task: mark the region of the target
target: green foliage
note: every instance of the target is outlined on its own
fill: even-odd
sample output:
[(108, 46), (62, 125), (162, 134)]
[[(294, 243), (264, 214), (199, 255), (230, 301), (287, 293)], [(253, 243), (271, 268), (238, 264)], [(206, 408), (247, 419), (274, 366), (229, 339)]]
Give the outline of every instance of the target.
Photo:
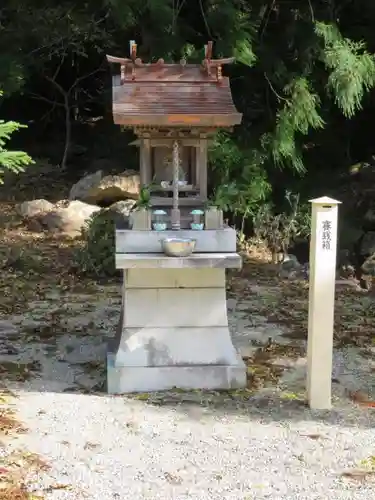
[(6, 170), (17, 174), (23, 172), (26, 166), (34, 162), (27, 153), (20, 151), (9, 151), (5, 149), (6, 142), (10, 139), (12, 134), (25, 126), (13, 121), (7, 122), (0, 120), (0, 184), (4, 183), (2, 177)]
[[(259, 0), (200, 0), (196, 2), (185, 0), (149, 0), (143, 3), (136, 0), (90, 0), (82, 3), (69, 0), (43, 2), (39, 0), (3, 0), (0, 9), (0, 81), (7, 92), (23, 92), (22, 105), (38, 132), (45, 116), (58, 129), (67, 117), (62, 98), (69, 92), (69, 104), (74, 125), (99, 116), (105, 116), (110, 107), (109, 71), (97, 72), (104, 60), (105, 53), (128, 56), (130, 38), (137, 41), (139, 55), (145, 62), (161, 57), (170, 63), (185, 55), (191, 63), (203, 60), (203, 46), (209, 40), (214, 40), (214, 57), (235, 56), (238, 63), (222, 69), (230, 77), (235, 104), (243, 114), (243, 123), (231, 134), (219, 134), (210, 153), (213, 174), (211, 178), (215, 201), (245, 219), (269, 198), (275, 167), (289, 167), (290, 172), (284, 169), (286, 188), (299, 175), (336, 165), (340, 168), (361, 161), (367, 161), (373, 152), (372, 137), (367, 121), (373, 114), (371, 98), (366, 100), (368, 116), (360, 115), (352, 125), (358, 133), (353, 135), (350, 120), (363, 105), (365, 95), (374, 87), (375, 75), (373, 26), (375, 21), (375, 9), (372, 2), (361, 0), (355, 2), (310, 0), (271, 1)], [(16, 130), (15, 125), (2, 123), (4, 133), (9, 134)], [(147, 193), (142, 193), (137, 206), (148, 206)], [(18, 166), (9, 152), (2, 161)], [(335, 112), (337, 104), (343, 115)]]
[(318, 107), (320, 103), (320, 99), (318, 95), (311, 90), (311, 86), (309, 82), (306, 78), (300, 77), (295, 79), (284, 88), (284, 94), (286, 95), (284, 107), (277, 112), (277, 124), (272, 148), (273, 158), (277, 164), (282, 164), (286, 161), (290, 161), (296, 170), (301, 172), (305, 169), (301, 155), (297, 148), (296, 136), (298, 133), (307, 136), (311, 129), (316, 129), (323, 128), (324, 122), (318, 112)]
[(246, 39), (239, 40), (236, 45), (234, 52), (234, 56), (238, 62), (251, 67), (255, 64), (257, 58), (253, 50), (252, 44), (249, 39), (245, 38)]
[(288, 205), (288, 210), (284, 213), (275, 213), (274, 208), (269, 202), (260, 206), (254, 216), (253, 220), (255, 237), (260, 240), (265, 242), (267, 246), (274, 256), (279, 252), (286, 253), (288, 248), (298, 237), (305, 238), (310, 234), (310, 214), (306, 205), (301, 205), (299, 195), (286, 192), (285, 199)]
[(76, 251), (75, 258), (77, 267), (79, 272), (98, 278), (103, 277), (111, 277), (116, 275), (117, 271), (115, 267), (115, 224), (111, 212), (107, 210), (103, 210), (92, 215), (82, 232), (82, 238), (84, 242), (83, 247)]
[(250, 66), (255, 62), (256, 57), (252, 47), (252, 41), (257, 35), (256, 26), (257, 22), (253, 14), (251, 2), (220, 0), (211, 0), (209, 1), (199, 1), (200, 11), (198, 15), (203, 19), (209, 39), (215, 39), (216, 49), (216, 53), (223, 56), (234, 55), (244, 64)]
[(134, 207), (134, 210), (141, 209), (147, 209), (151, 208), (151, 197), (152, 189), (157, 185), (153, 182), (150, 183), (150, 184), (142, 186), (140, 190), (138, 199)]
[(144, 208), (145, 209), (150, 208), (151, 204), (151, 192), (148, 186), (142, 186), (140, 190), (139, 197), (135, 205), (136, 209), (140, 209)]
[(221, 184), (216, 187), (211, 198), (210, 198), (208, 202), (208, 206), (215, 207), (225, 212), (232, 210), (233, 205), (238, 195), (238, 188), (235, 182), (231, 182), (230, 184)]
[(318, 36), (322, 38), (324, 42), (324, 46), (321, 53), (321, 58), (330, 73), (327, 86), (329, 90), (333, 95), (336, 103), (346, 117), (351, 118), (356, 112), (362, 108), (362, 100), (365, 93), (374, 87), (375, 83), (375, 58), (373, 54), (369, 54), (365, 49), (365, 44), (362, 42), (354, 42), (342, 36), (337, 26), (333, 24), (320, 23), (316, 23), (315, 29)]
[[(100, 11), (93, 1), (78, 6), (76, 2), (65, 0), (59, 3), (51, 1), (48, 5), (36, 0), (32, 2), (10, 2), (4, 17), (8, 22), (1, 25), (1, 39), (8, 48), (6, 52), (0, 51), (0, 65), (7, 69), (0, 72), (1, 81), (5, 81), (9, 92), (20, 90), (26, 91), (31, 89), (24, 88), (29, 79), (49, 78), (53, 80), (59, 80), (59, 73), (68, 67), (73, 73), (91, 71), (89, 57), (93, 58), (97, 54), (101, 54), (104, 58), (104, 48), (112, 46), (111, 30), (106, 28), (106, 17), (101, 15)], [(17, 30), (13, 29), (16, 24)]]
[(265, 156), (259, 153), (257, 149), (246, 150), (242, 150), (229, 134), (225, 133), (218, 133), (209, 152), (210, 163), (216, 180), (216, 187), (212, 198), (210, 202), (225, 211), (232, 210), (234, 214), (242, 216), (244, 220), (259, 203), (265, 200), (270, 191), (270, 185), (267, 180), (267, 176), (263, 166), (265, 160)]

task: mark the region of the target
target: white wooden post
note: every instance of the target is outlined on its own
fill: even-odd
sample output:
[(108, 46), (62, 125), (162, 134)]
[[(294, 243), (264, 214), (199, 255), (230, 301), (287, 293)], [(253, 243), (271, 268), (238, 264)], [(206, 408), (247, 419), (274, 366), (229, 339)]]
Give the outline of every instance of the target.
[(312, 206), (310, 252), (309, 312), (308, 317), (307, 380), (307, 394), (309, 406), (314, 409), (331, 409), (331, 403), (333, 341), (334, 307), (336, 271), (337, 235), (338, 206), (340, 202), (327, 197), (310, 200)]

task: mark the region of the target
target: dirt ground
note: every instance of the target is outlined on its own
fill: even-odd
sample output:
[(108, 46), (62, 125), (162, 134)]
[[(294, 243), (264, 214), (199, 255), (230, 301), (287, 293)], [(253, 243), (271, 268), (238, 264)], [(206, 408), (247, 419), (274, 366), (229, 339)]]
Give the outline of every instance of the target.
[[(53, 200), (66, 198), (68, 188), (58, 176), (51, 184), (42, 176), (21, 179), (0, 191), (0, 366), (1, 382), (0, 405), (0, 499), (5, 500), (36, 500), (44, 497), (30, 492), (26, 486), (28, 476), (36, 470), (45, 470), (49, 467), (44, 458), (17, 448), (17, 435), (26, 431), (16, 415), (18, 389), (25, 386), (36, 391), (46, 390), (59, 392), (102, 393), (105, 389), (105, 351), (107, 338), (112, 335), (118, 320), (121, 300), (119, 282), (114, 279), (101, 282), (79, 274), (74, 264), (74, 253), (80, 244), (79, 240), (31, 232), (16, 215), (15, 206), (19, 201), (42, 197)], [(228, 281), (228, 308), (233, 339), (248, 364), (248, 388), (229, 395), (208, 394), (198, 397), (211, 399), (229, 397), (244, 402), (249, 394), (256, 395), (270, 390), (285, 399), (305, 401), (304, 384), (307, 329), (308, 285), (305, 281), (280, 280), (274, 267), (267, 262), (268, 254), (258, 247), (248, 246), (244, 251), (244, 268), (239, 272), (230, 274)], [(334, 383), (341, 387), (340, 397), (368, 408), (374, 407), (375, 387), (373, 374), (375, 370), (375, 311), (372, 297), (349, 286), (337, 289), (335, 320), (335, 363)], [(138, 399), (162, 398), (160, 395), (137, 395)], [(176, 394), (175, 398), (188, 397)]]

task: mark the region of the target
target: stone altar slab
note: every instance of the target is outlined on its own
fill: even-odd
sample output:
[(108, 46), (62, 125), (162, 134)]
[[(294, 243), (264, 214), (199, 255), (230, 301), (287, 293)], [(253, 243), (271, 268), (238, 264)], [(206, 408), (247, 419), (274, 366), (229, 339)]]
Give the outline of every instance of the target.
[(171, 268), (175, 269), (180, 268), (234, 268), (238, 269), (242, 267), (242, 258), (236, 253), (212, 253), (208, 254), (202, 253), (194, 253), (188, 257), (179, 258), (177, 257), (168, 257), (161, 253), (133, 254), (125, 254), (117, 253), (115, 257), (116, 265), (116, 269), (121, 269), (142, 268), (147, 269), (158, 268)]
[[(117, 260), (117, 264), (124, 270), (123, 298), (121, 317), (116, 337), (109, 347), (107, 359), (108, 392), (113, 394), (168, 390), (176, 387), (184, 389), (224, 389), (246, 387), (246, 368), (233, 345), (228, 326), (224, 267), (208, 266), (209, 262), (229, 262), (222, 256), (204, 255), (204, 267), (194, 267), (194, 262), (199, 262), (200, 258), (196, 253), (187, 258), (172, 258), (159, 254), (154, 257), (146, 254), (137, 255), (127, 254), (128, 260)], [(239, 255), (233, 254), (233, 264), (237, 267), (242, 263)], [(169, 263), (164, 266), (160, 265), (160, 261)], [(143, 264), (138, 267), (137, 260)], [(181, 261), (188, 260), (189, 264)]]
[(235, 229), (227, 227), (222, 229), (197, 231), (191, 230), (179, 230), (177, 234), (174, 230), (160, 231), (123, 230), (116, 229), (116, 254), (129, 253), (135, 254), (146, 253), (161, 253), (161, 248), (160, 240), (166, 238), (172, 238), (177, 236), (181, 238), (192, 238), (196, 240), (195, 253), (232, 253), (236, 252), (237, 238)]

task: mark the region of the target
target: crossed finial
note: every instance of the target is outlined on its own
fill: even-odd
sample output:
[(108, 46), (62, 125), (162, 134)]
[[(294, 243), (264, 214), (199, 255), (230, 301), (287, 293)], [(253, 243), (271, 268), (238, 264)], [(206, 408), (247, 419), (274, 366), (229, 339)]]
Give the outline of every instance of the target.
[[(136, 80), (136, 69), (145, 65), (137, 55), (137, 44), (133, 39), (129, 43), (130, 54), (130, 58), (120, 58), (107, 55), (108, 62), (120, 64), (121, 80), (121, 85), (126, 81), (126, 66), (131, 66), (131, 79)], [(202, 62), (202, 71), (205, 71), (209, 77), (211, 77), (212, 69), (216, 69), (216, 80), (219, 84), (223, 79), (222, 72), (222, 65), (234, 62), (234, 58), (212, 59), (213, 45), (213, 41), (209, 41), (205, 46), (205, 58)], [(156, 69), (162, 67), (165, 63), (164, 59), (161, 58), (155, 63), (147, 65), (152, 69)], [(184, 58), (179, 62), (182, 73), (187, 63)]]

